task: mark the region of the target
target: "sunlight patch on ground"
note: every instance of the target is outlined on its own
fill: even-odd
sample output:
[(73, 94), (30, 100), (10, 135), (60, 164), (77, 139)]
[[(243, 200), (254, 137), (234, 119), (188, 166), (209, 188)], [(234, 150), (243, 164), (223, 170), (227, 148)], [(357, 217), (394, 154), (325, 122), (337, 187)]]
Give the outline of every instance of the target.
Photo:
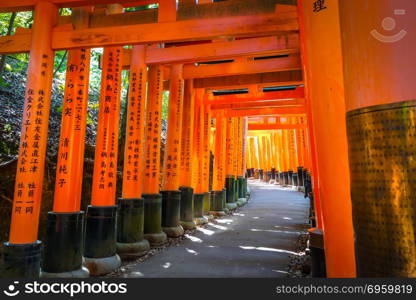
[(210, 221), (208, 224), (208, 225), (221, 230), (227, 230), (227, 227), (211, 223)]
[(286, 226), (281, 226), (277, 225), (273, 227), (277, 228), (281, 228), (288, 229), (292, 229), (290, 227)]
[(194, 255), (198, 255), (199, 253), (194, 250), (187, 248), (186, 247), (186, 251), (189, 253), (190, 253)]
[(245, 246), (239, 246), (239, 248), (246, 250), (255, 250), (271, 252), (285, 253), (294, 255), (299, 256), (299, 254), (295, 252), (287, 250), (274, 248), (264, 247)]
[(205, 235), (209, 235), (210, 236), (214, 234), (215, 232), (211, 230), (205, 228), (199, 227), (197, 227), (196, 230), (197, 230), (205, 234)]
[(288, 231), (278, 230), (262, 229), (256, 229), (252, 228), (251, 230), (250, 228), (250, 231), (257, 232), (263, 232), (280, 233), (293, 234), (297, 234), (297, 235), (303, 232), (301, 231)]
[(171, 265), (171, 263), (170, 262), (167, 262), (161, 266), (166, 269), (170, 267)]
[(197, 237), (187, 234), (183, 235), (188, 239), (192, 241), (193, 242), (202, 243), (203, 241), (203, 240)]
[(245, 214), (239, 213), (234, 213), (231, 215), (240, 216), (245, 216)]
[(285, 274), (289, 274), (289, 272), (280, 270), (272, 270), (272, 272), (280, 273)]
[(226, 224), (228, 225), (232, 223), (233, 222), (235, 221), (231, 219), (217, 219), (216, 222), (219, 223)]

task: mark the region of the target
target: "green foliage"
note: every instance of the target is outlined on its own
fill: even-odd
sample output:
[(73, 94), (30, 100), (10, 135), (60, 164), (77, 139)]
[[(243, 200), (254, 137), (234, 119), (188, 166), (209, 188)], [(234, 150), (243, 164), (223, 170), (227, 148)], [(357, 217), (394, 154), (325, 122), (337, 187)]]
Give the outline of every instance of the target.
[(167, 120), (168, 119), (168, 115), (169, 99), (169, 91), (165, 91), (163, 92), (162, 103), (162, 118), (163, 120)]
[(142, 6), (130, 7), (126, 8), (125, 11), (134, 11), (150, 9), (155, 9), (159, 7), (158, 3), (154, 3), (156, 4), (151, 4)]

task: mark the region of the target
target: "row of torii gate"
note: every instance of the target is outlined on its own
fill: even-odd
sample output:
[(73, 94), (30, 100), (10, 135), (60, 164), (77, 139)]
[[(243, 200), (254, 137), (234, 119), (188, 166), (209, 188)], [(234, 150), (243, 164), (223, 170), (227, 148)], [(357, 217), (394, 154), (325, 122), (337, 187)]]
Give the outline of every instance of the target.
[[(30, 54), (14, 200), (9, 240), (4, 246), (5, 275), (38, 277), (41, 245), (37, 236), (46, 147), (54, 51), (68, 49), (69, 53), (53, 212), (49, 213), (42, 268), (45, 276), (86, 276), (81, 267), (83, 255), (92, 274), (101, 274), (117, 267), (116, 252), (137, 253), (147, 247), (144, 237), (152, 244), (163, 243), (167, 235), (182, 235), (182, 227), (193, 226), (192, 204), (200, 221), (207, 212), (222, 213), (227, 206), (224, 188), (237, 187), (238, 195), (230, 198), (242, 202), (246, 192), (245, 171), (282, 172), (304, 167), (311, 171), (317, 232), (324, 232), (321, 247), (325, 249), (326, 272), (329, 277), (380, 276), (414, 276), (416, 272), (415, 202), (411, 197), (413, 189), (411, 174), (414, 170), (413, 145), (408, 138), (414, 136), (415, 65), (410, 53), (416, 53), (416, 44), (407, 32), (389, 38), (374, 29), (382, 26), (383, 33), (391, 33), (398, 24), (409, 30), (415, 30), (415, 19), (405, 14), (415, 8), (414, 0), (349, 1), (331, 0), (230, 0), (226, 1), (120, 0), (115, 5), (109, 0), (21, 0), (0, 2), (0, 12), (34, 10), (34, 23), (31, 29), (17, 28), (15, 35), (0, 37), (0, 54), (26, 52)], [(80, 201), (90, 49), (103, 46), (101, 91), (91, 203), (87, 210), (84, 240)], [(120, 104), (120, 76), (123, 68), (130, 70), (130, 79), (122, 196), (116, 207), (115, 191)], [(167, 142), (161, 169), (160, 145), (162, 92), (165, 88), (170, 90)], [(122, 8), (156, 3), (158, 8), (124, 12)], [(214, 154), (213, 183), (209, 191), (209, 151)], [(59, 7), (72, 7), (72, 16), (58, 16)], [(398, 17), (397, 21), (386, 18), (392, 14)], [(403, 7), (392, 12), (398, 3)]]
[[(42, 277), (80, 277), (105, 274), (119, 267), (121, 258), (131, 258), (145, 254), (151, 246), (163, 245), (169, 237), (179, 237), (198, 223), (207, 222), (205, 215), (224, 215), (226, 211), (245, 203), (247, 190), (246, 157), (254, 157), (263, 163), (254, 167), (268, 173), (275, 164), (263, 164), (272, 154), (264, 157), (266, 146), (258, 148), (250, 154), (246, 150), (247, 132), (258, 132), (264, 137), (272, 130), (295, 133), (301, 123), (304, 138), (304, 93), (302, 81), (275, 82), (281, 71), (300, 70), (298, 43), (295, 37), (255, 37), (254, 31), (247, 39), (220, 39), (214, 41), (144, 45), (135, 45), (128, 49), (115, 45), (105, 46), (101, 61), (102, 73), (91, 204), (87, 209), (84, 228), (84, 212), (80, 209), (88, 93), (90, 48), (75, 47), (68, 52), (65, 88), (57, 163), (53, 211), (48, 213), (46, 235), (41, 252), (41, 242), (37, 240), (48, 123), (51, 83), (53, 68), (53, 31), (68, 28), (81, 30), (90, 26), (94, 19), (106, 19), (135, 13), (124, 13), (122, 4), (112, 4), (95, 7), (74, 7), (69, 18), (56, 15), (58, 6), (89, 4), (72, 2), (37, 1), (34, 5), (34, 23), (32, 29), (17, 28), (15, 35), (2, 39), (24, 40), (27, 35), (32, 40), (24, 50), (21, 44), (3, 43), (1, 51), (8, 53), (30, 51), (30, 58), (13, 208), (9, 239), (5, 245), (4, 260), (5, 276), (37, 277), (41, 257)], [(117, 158), (120, 110), (121, 74), (123, 69), (129, 70), (129, 87), (122, 189), (122, 197), (116, 201)], [(160, 1), (158, 11), (158, 22), (162, 24), (180, 17), (183, 8), (196, 6), (181, 2), (177, 10), (176, 1)], [(162, 166), (161, 152), (162, 96), (164, 88), (169, 90), (168, 131)], [(226, 11), (241, 6), (243, 2), (234, 1), (229, 5), (202, 4), (200, 0), (199, 6), (209, 11), (221, 8)], [(279, 150), (296, 141), (296, 136), (281, 135)], [(27, 8), (14, 2), (3, 4), (2, 10), (19, 10)], [(299, 165), (294, 159), (298, 149), (290, 150), (290, 163), (285, 168)], [(210, 153), (214, 154), (211, 191), (210, 186)], [(148, 2), (126, 1), (121, 1), (127, 6), (136, 6)], [(229, 84), (222, 83), (224, 76), (238, 76)], [(258, 81), (266, 71), (270, 82)], [(294, 7), (282, 6), (282, 10), (294, 13)], [(275, 8), (275, 4), (264, 1), (263, 6)], [(251, 76), (239, 83), (243, 74)], [(283, 120), (279, 116), (288, 114), (292, 115)], [(138, 17), (149, 12), (139, 10)], [(213, 83), (204, 82), (212, 78), (218, 80)], [(274, 151), (275, 147), (269, 143), (267, 148)], [(248, 120), (247, 116), (260, 116)], [(258, 7), (253, 0), (250, 6)], [(82, 259), (88, 268), (82, 267)]]

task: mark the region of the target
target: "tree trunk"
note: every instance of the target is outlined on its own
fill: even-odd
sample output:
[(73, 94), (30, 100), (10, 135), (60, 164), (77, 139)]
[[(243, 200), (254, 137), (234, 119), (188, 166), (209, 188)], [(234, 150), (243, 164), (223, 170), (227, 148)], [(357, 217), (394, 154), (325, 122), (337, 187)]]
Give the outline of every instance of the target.
[[(16, 12), (13, 12), (10, 17), (7, 33), (7, 35), (10, 35), (13, 29), (15, 18), (17, 14)], [(1, 55), (0, 62), (0, 81), (1, 81), (5, 65), (6, 59), (6, 55)]]

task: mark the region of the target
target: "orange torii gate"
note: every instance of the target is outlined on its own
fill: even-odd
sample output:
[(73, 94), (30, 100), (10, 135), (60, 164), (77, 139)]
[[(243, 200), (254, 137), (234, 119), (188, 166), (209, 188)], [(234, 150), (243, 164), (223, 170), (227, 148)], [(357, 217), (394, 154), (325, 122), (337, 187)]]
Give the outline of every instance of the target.
[[(331, 102), (329, 95), (316, 92), (325, 89), (306, 72), (306, 77), (314, 89), (304, 88), (301, 73), (303, 64), (318, 74), (321, 64), (311, 49), (318, 44), (313, 38), (321, 37), (316, 25), (334, 25), (328, 35), (340, 40), (339, 24), (351, 11), (360, 9), (351, 4), (343, 4), (343, 13), (336, 20), (314, 21), (305, 7), (312, 7), (312, 0), (306, 0), (300, 11), (308, 25), (299, 50), (297, 7), (278, 5), (279, 1), (233, 1), (229, 3), (188, 4), (169, 0), (159, 2), (158, 13), (147, 19), (141, 11), (122, 13), (120, 5), (111, 5), (115, 1), (103, 0), (25, 0), (0, 2), (0, 12), (26, 10), (35, 10), (33, 29), (19, 29), (15, 35), (0, 37), (0, 54), (30, 52), (30, 58), (10, 235), (5, 248), (6, 263), (11, 275), (38, 277), (39, 267), (40, 243), (37, 238), (45, 154), (54, 50), (70, 49), (70, 63), (82, 65), (90, 48), (104, 46), (102, 85), (91, 206), (87, 209), (86, 236), (73, 241), (64, 235), (50, 236), (45, 240), (45, 249), (52, 249), (57, 241), (78, 249), (73, 265), (58, 266), (53, 260), (42, 267), (45, 275), (75, 271), (82, 267), (79, 262), (83, 253), (91, 270), (99, 266), (95, 274), (105, 273), (119, 265), (119, 255), (138, 255), (148, 249), (144, 237), (154, 246), (166, 241), (164, 212), (179, 216), (162, 201), (160, 175), (163, 179), (163, 190), (179, 190), (180, 186), (195, 190), (202, 199), (204, 213), (213, 212), (219, 215), (226, 210), (224, 192), (227, 174), (240, 182), (245, 172), (245, 152), (247, 144), (252, 168), (260, 160), (259, 170), (273, 175), (273, 168), (283, 173), (296, 172), (298, 167), (306, 167), (313, 173), (318, 226), (325, 224), (325, 245), (329, 276), (354, 276), (355, 272), (350, 205), (349, 174), (346, 138), (334, 152), (340, 155), (343, 168), (337, 169), (345, 182), (339, 195), (332, 174), (327, 166), (337, 162), (337, 155), (328, 155), (330, 140), (324, 133), (329, 123), (336, 137), (346, 137), (342, 119), (345, 111), (359, 109), (362, 105), (357, 91), (346, 89), (351, 97), (347, 109), (342, 105), (335, 107), (335, 114), (328, 114), (324, 106)], [(64, 112), (80, 112), (77, 135), (70, 135), (67, 129), (74, 120), (67, 115), (62, 121), (54, 210), (55, 214), (70, 212), (75, 218), (64, 221), (74, 225), (73, 232), (79, 232), (82, 221), (79, 204), (83, 153), (82, 144), (86, 100), (86, 89), (74, 104), (65, 103)], [(186, 80), (185, 93), (196, 96), (188, 104), (186, 122), (169, 122), (167, 156), (179, 151), (180, 157), (168, 176), (168, 159), (164, 160), (164, 171), (161, 175), (160, 143), (162, 91), (169, 86), (179, 94), (178, 80)], [(122, 67), (130, 69), (130, 82), (137, 82), (137, 91), (130, 85), (128, 114), (132, 113), (126, 132), (122, 198), (116, 202), (115, 187), (117, 171), (117, 154), (120, 81)], [(74, 89), (89, 81), (83, 73), (88, 69), (87, 62), (83, 70), (68, 67), (65, 100), (69, 98)], [(88, 9), (81, 18), (74, 12), (71, 17), (57, 15), (57, 8), (87, 6), (107, 4), (108, 16)], [(215, 118), (214, 188), (209, 202), (209, 160), (211, 117)], [(248, 95), (218, 96), (214, 99), (211, 92), (219, 87), (223, 89), (243, 88), (251, 91)], [(252, 84), (260, 88), (297, 85), (295, 90), (252, 93)], [(279, 117), (280, 123), (248, 123), (248, 116)], [(190, 199), (185, 215), (179, 214), (182, 224), (194, 222)], [(245, 143), (246, 131), (273, 131)], [(350, 68), (360, 71), (351, 61), (358, 54), (344, 46)], [(119, 0), (118, 4), (132, 6), (151, 3), (147, 1)], [(328, 51), (340, 55), (341, 44), (328, 42)], [(132, 234), (127, 227), (133, 223), (143, 227), (143, 233)], [(227, 139), (232, 139), (237, 151), (227, 157)], [(368, 246), (360, 239), (360, 257), (368, 257)], [(329, 69), (339, 78), (341, 59)], [(354, 131), (358, 116), (353, 112), (348, 115)], [(149, 84), (146, 111), (143, 107), (147, 76)], [(354, 198), (360, 201), (359, 187), (352, 185)], [(391, 99), (406, 100), (412, 98), (392, 93)], [(85, 252), (80, 254), (79, 242), (85, 237)], [(182, 42), (206, 41), (202, 45), (194, 44), (182, 46)], [(192, 146), (198, 146), (199, 141), (197, 158), (192, 157)], [(170, 105), (178, 104), (179, 98), (171, 96)], [(343, 237), (342, 244), (335, 244), (339, 233)], [(360, 157), (352, 156), (351, 164), (358, 163)], [(55, 256), (61, 260), (64, 254), (60, 249)], [(115, 223), (117, 213), (120, 219), (117, 233)], [(198, 159), (198, 171), (190, 166)], [(251, 151), (258, 144), (263, 151)], [(34, 258), (29, 266), (26, 254)], [(210, 41), (225, 38), (233, 40), (214, 42)], [(88, 22), (77, 25), (77, 18)], [(133, 45), (133, 49), (122, 49), (126, 45)], [(179, 159), (185, 170), (178, 169)], [(211, 17), (221, 10), (221, 17)], [(194, 10), (186, 9), (187, 5), (195, 6)], [(351, 72), (345, 77), (353, 81)], [(183, 140), (176, 142), (184, 131)], [(199, 129), (194, 131), (193, 120)], [(232, 61), (219, 63), (224, 58)], [(332, 200), (339, 196), (339, 203)], [(379, 274), (379, 269), (370, 274)]]
[[(37, 254), (40, 244), (36, 239), (43, 166), (44, 158), (53, 51), (60, 49), (88, 49), (94, 47), (105, 47), (102, 63), (103, 75), (92, 197), (92, 204), (88, 209), (85, 256), (91, 269), (105, 259), (114, 258), (110, 266), (100, 266), (95, 274), (107, 272), (106, 267), (113, 268), (119, 263), (116, 251), (123, 255), (135, 255), (148, 249), (142, 235), (133, 235), (127, 228), (128, 223), (142, 224), (146, 239), (153, 243), (161, 243), (165, 240), (159, 221), (162, 208), (159, 191), (159, 156), (161, 109), (161, 97), (165, 68), (162, 64), (213, 60), (231, 57), (236, 61), (226, 68), (206, 65), (193, 66), (189, 64), (184, 67), (184, 79), (224, 76), (240, 76), (265, 72), (287, 72), (300, 69), (298, 36), (294, 31), (298, 30), (296, 9), (284, 9), (269, 1), (252, 1), (248, 4), (237, 1), (233, 8), (222, 3), (202, 4), (197, 7), (199, 16), (206, 25), (195, 27), (195, 22), (186, 10), (180, 8), (187, 4), (180, 4), (177, 9), (173, 1), (160, 2), (158, 19), (153, 21), (151, 35), (146, 35), (150, 24), (140, 24), (140, 10), (123, 14), (120, 5), (107, 6), (108, 15), (103, 19), (101, 13), (91, 10), (78, 17), (74, 14), (69, 17), (57, 16), (57, 8), (62, 7), (73, 7), (103, 4), (111, 4), (112, 1), (78, 1), (50, 0), (32, 1), (28, 0), (20, 3), (1, 2), (0, 12), (32, 9), (36, 12), (33, 29), (18, 29), (16, 35), (0, 37), (0, 53), (30, 52), (30, 62), (26, 102), (27, 120), (23, 121), (24, 131), (19, 159), (20, 171), (24, 172), (31, 167), (36, 177), (22, 176), (22, 181), (17, 178), (15, 199), (26, 194), (34, 198), (33, 206), (14, 206), (9, 248), (11, 254), (15, 245), (28, 244)], [(121, 69), (126, 67), (126, 59), (130, 65), (130, 89), (122, 197), (116, 206), (115, 195), (118, 119)], [(250, 41), (244, 39), (227, 42), (214, 43), (208, 47), (195, 45), (185, 46), (181, 49), (149, 47), (134, 48), (127, 53), (121, 46), (126, 45), (176, 42), (190, 40), (209, 40), (218, 37), (244, 37), (261, 34)], [(206, 196), (208, 185), (208, 135), (210, 128), (210, 103), (202, 106), (203, 141), (201, 190)], [(80, 193), (79, 169), (70, 172), (71, 179), (64, 176), (68, 172), (63, 162), (59, 162), (61, 172), (57, 176), (57, 189), (75, 179), (73, 193)], [(29, 160), (24, 158), (31, 150), (25, 139), (34, 129), (42, 130), (34, 135), (40, 150), (34, 150), (38, 157), (31, 159), (33, 166), (22, 166)], [(146, 78), (145, 65), (150, 65), (148, 103), (146, 113), (143, 107), (144, 85)], [(67, 140), (62, 132), (60, 157), (64, 158), (64, 148), (82, 145), (78, 140)], [(32, 269), (14, 267), (17, 275), (36, 276), (37, 265), (35, 261)], [(241, 149), (241, 118), (237, 116), (232, 132), (238, 136), (237, 143)], [(226, 16), (228, 11), (240, 11), (241, 15), (230, 14), (226, 17), (214, 18), (204, 18), (220, 8)], [(82, 162), (82, 147), (70, 158), (75, 167)], [(234, 157), (233, 174), (240, 177), (244, 163), (239, 164)], [(147, 4), (147, 1), (116, 1), (125, 6)], [(104, 31), (112, 39), (84, 39), (85, 36), (101, 35)], [(67, 209), (63, 207), (57, 190), (56, 212)], [(35, 104), (44, 122), (30, 113)], [(96, 230), (97, 226), (106, 226), (108, 235), (104, 236)], [(140, 168), (144, 168), (142, 189), (134, 190), (133, 185), (140, 186), (141, 175)], [(271, 59), (251, 61), (252, 57), (270, 55)], [(115, 214), (119, 214), (119, 230), (115, 232)], [(205, 213), (211, 209), (208, 200), (204, 200)], [(79, 206), (76, 199), (70, 210), (76, 212)], [(77, 23), (77, 17), (87, 25), (69, 26)], [(257, 7), (256, 14), (251, 14), (250, 5)], [(85, 104), (81, 103), (73, 109), (80, 111)], [(33, 231), (21, 231), (25, 224)], [(74, 52), (80, 50), (70, 50), (70, 62)], [(46, 78), (38, 80), (38, 74), (42, 74)], [(143, 124), (144, 113), (147, 117), (147, 123)], [(140, 134), (141, 128), (145, 128), (145, 135)], [(196, 28), (190, 32), (182, 28)], [(218, 182), (217, 186), (222, 188), (224, 183)], [(176, 57), (167, 62), (166, 57)], [(134, 31), (136, 35), (124, 35)], [(89, 80), (85, 74), (81, 80)], [(276, 33), (280, 34), (278, 38), (272, 36)], [(60, 273), (54, 269), (49, 273)], [(283, 36), (284, 31), (288, 34), (288, 38)], [(225, 176), (221, 170), (220, 179)], [(33, 127), (35, 123), (42, 126)]]

